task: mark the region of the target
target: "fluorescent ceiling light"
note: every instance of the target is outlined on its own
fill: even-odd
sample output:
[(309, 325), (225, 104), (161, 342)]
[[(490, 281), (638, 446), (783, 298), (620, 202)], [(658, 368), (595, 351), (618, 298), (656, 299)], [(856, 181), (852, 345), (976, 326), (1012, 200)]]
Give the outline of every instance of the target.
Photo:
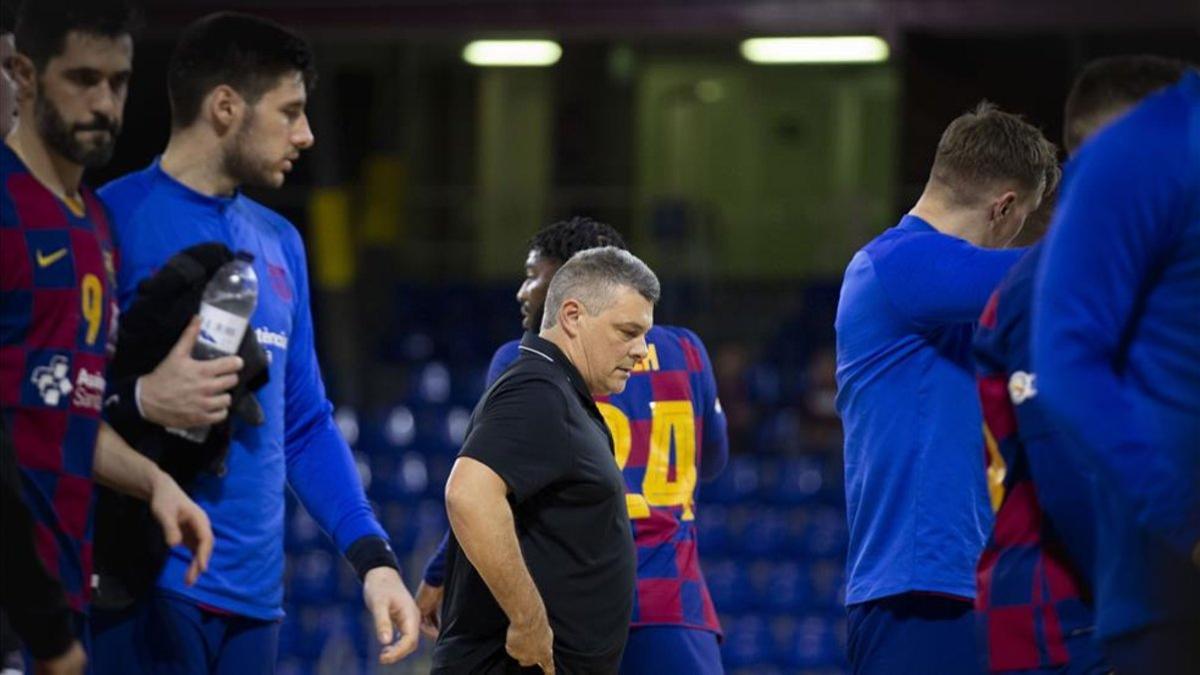
[(562, 52), (560, 45), (553, 41), (545, 40), (480, 40), (469, 43), (464, 49), (462, 55), (465, 61), (475, 66), (549, 66), (554, 64), (560, 59)]
[(741, 54), (750, 62), (764, 64), (813, 63), (877, 63), (887, 61), (889, 54), (889, 46), (883, 39), (872, 36), (835, 36), (822, 37), (751, 38), (741, 42)]

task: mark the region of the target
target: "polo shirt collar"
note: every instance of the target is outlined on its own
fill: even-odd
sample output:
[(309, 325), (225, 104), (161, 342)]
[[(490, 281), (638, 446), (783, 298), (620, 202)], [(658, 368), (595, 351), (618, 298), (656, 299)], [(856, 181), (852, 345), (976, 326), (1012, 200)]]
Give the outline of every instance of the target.
[(566, 372), (570, 381), (579, 394), (591, 402), (592, 396), (579, 371), (558, 346), (532, 332), (526, 332), (521, 341), (519, 349), (524, 353), (535, 357), (549, 360), (561, 366)]

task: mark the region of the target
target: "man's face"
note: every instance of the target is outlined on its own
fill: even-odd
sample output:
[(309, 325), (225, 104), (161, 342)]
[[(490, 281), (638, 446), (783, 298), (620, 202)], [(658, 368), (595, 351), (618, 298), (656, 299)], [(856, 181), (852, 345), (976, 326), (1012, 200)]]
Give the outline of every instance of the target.
[(624, 390), (633, 369), (647, 354), (646, 334), (653, 323), (653, 304), (631, 287), (623, 286), (617, 290), (615, 299), (609, 307), (593, 316), (585, 311), (581, 313), (579, 325), (579, 339), (582, 347), (584, 367), (580, 369), (591, 392), (596, 395), (620, 393)]
[(561, 266), (560, 262), (542, 255), (538, 249), (531, 249), (528, 254), (525, 264), (525, 278), (516, 295), (522, 317), (522, 327), (526, 330), (533, 330), (541, 324), (548, 287), (554, 275)]
[(33, 98), (32, 120), (39, 134), (50, 150), (71, 162), (87, 167), (104, 166), (112, 156), (120, 130), (132, 67), (133, 42), (129, 35), (115, 38), (73, 31), (66, 36), (62, 53), (50, 59), (36, 76), (36, 91)]
[(15, 124), (17, 109), (16, 102), (17, 86), (10, 72), (10, 60), (15, 53), (13, 33), (0, 34), (0, 139), (6, 136)]
[(255, 105), (248, 107), (238, 129), (229, 139), (225, 154), (225, 172), (240, 185), (275, 188), (281, 187), (301, 152), (311, 147), (315, 141), (305, 112), (306, 90), (302, 75), (297, 71), (280, 77), (278, 84), (262, 95)]

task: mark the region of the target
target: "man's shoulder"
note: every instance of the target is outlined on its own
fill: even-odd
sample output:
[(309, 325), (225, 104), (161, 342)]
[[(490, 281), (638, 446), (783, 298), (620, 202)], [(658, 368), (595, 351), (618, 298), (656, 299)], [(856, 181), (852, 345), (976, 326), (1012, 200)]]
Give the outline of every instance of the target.
[(237, 204), (244, 214), (256, 220), (277, 228), (295, 231), (295, 226), (286, 217), (269, 207), (243, 193), (238, 195)]
[(899, 227), (893, 227), (878, 236), (861, 249), (871, 263), (877, 267), (887, 268), (894, 265), (906, 266), (912, 261), (922, 259), (929, 255), (957, 250), (966, 251), (975, 250), (974, 246), (964, 240), (933, 230), (912, 230)]
[(556, 389), (561, 389), (570, 385), (569, 379), (561, 367), (536, 355), (522, 354), (518, 353), (511, 365), (496, 382), (496, 388), (507, 387), (522, 387), (531, 386), (535, 388), (548, 390), (542, 383), (551, 385)]
[(153, 181), (146, 168), (125, 175), (106, 184), (96, 191), (97, 196), (102, 200), (116, 221), (128, 219), (153, 193)]
[(27, 173), (28, 171), (14, 151), (5, 143), (0, 140), (0, 177), (4, 177), (0, 182), (0, 191), (7, 194), (9, 190), (8, 181), (8, 176), (19, 173)]
[(520, 354), (520, 339), (515, 339), (507, 342), (500, 346), (493, 355), (492, 360), (493, 365), (506, 367), (516, 361)]
[(565, 410), (570, 399), (569, 392), (571, 385), (567, 377), (556, 364), (533, 358), (518, 358), (486, 391), (476, 410), (476, 422), (497, 413), (509, 418), (514, 410), (526, 411), (531, 415), (543, 416), (553, 412)]
[(265, 228), (279, 240), (283, 242), (290, 252), (303, 254), (305, 249), (303, 241), (298, 230), (292, 222), (280, 213), (247, 196), (243, 193), (238, 196), (237, 207), (242, 216), (259, 226)]
[(646, 336), (648, 341), (671, 343), (677, 345), (688, 344), (695, 347), (703, 347), (703, 343), (695, 332), (687, 328), (679, 326), (656, 324), (649, 331)]
[(647, 335), (647, 341), (655, 346), (656, 356), (662, 369), (688, 370), (694, 372), (705, 371), (708, 367), (707, 351), (703, 342), (695, 332), (685, 327), (668, 325), (654, 325)]

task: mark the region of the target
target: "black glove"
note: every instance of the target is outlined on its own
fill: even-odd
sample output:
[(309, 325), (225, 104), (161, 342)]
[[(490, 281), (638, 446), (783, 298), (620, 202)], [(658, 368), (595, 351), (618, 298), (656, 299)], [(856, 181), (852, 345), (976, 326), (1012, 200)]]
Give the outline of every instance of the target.
[[(221, 243), (204, 243), (187, 248), (169, 259), (156, 273), (139, 283), (136, 299), (119, 320), (117, 350), (109, 368), (105, 413), (106, 420), (132, 447), (154, 461), (186, 490), (203, 471), (223, 475), (235, 416), (252, 425), (262, 425), (265, 414), (252, 393), (267, 384), (269, 360), (252, 329), (247, 331), (237, 351), (244, 364), (235, 387), (230, 391), (232, 416), (212, 426), (204, 442), (198, 444), (141, 418), (135, 403), (136, 378), (151, 372), (164, 359), (197, 312), (208, 281), (225, 264), (234, 259), (233, 253)], [(124, 607), (151, 588), (168, 553), (161, 529), (144, 503), (98, 486), (93, 557), (100, 582), (94, 601), (97, 606), (113, 609)]]

